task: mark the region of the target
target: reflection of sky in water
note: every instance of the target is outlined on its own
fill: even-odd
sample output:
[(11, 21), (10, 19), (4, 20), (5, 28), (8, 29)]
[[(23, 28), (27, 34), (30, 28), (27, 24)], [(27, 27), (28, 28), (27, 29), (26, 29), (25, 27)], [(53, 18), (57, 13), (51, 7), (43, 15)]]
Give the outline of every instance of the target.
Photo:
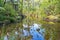
[[(32, 36), (31, 40), (45, 40), (44, 37), (45, 28), (44, 30), (43, 28), (42, 30), (41, 25), (36, 24), (32, 24), (34, 25), (30, 26), (30, 30), (28, 31), (27, 29), (23, 29), (23, 34), (19, 34), (21, 37), (21, 38), (24, 37)], [(12, 37), (8, 39), (8, 38), (7, 35), (4, 37), (4, 40), (9, 40), (10, 39), (11, 40), (15, 40), (16, 39), (15, 36), (12, 35)], [(27, 28), (28, 27), (26, 23), (25, 25), (22, 26), (26, 26), (23, 28)], [(16, 31), (15, 30), (15, 35), (18, 35), (18, 32)], [(38, 32), (37, 29), (40, 29)], [(21, 28), (20, 31), (22, 31)]]
[(4, 40), (8, 40), (7, 35), (6, 37), (5, 35)]
[[(44, 40), (44, 36), (43, 33), (45, 30), (44, 29), (40, 29), (38, 33), (37, 29), (41, 28), (37, 25), (39, 24), (32, 24), (34, 25), (29, 27), (31, 27), (30, 30), (30, 35), (32, 35), (32, 39), (30, 40)], [(27, 30), (23, 30), (24, 36), (29, 36), (29, 32)]]

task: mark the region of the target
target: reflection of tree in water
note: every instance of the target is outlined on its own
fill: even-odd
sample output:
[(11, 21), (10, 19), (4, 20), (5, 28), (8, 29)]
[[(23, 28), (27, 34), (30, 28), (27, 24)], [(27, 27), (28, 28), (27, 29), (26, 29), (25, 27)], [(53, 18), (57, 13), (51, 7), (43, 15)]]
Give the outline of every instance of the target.
[[(10, 25), (3, 30), (4, 32), (5, 30), (4, 36), (6, 32), (7, 33), (9, 30), (11, 37), (9, 37), (13, 39), (15, 36), (15, 39), (21, 40), (25, 39), (26, 40), (30, 40), (33, 36), (32, 35), (28, 36), (23, 36), (23, 34), (22, 29), (24, 28), (19, 28), (22, 26), (20, 24), (16, 27), (15, 23), (13, 26)], [(51, 28), (57, 26), (55, 25), (51, 25), (45, 24), (44, 28), (46, 25), (46, 36), (45, 34), (46, 38), (45, 36), (46, 40), (48, 40), (52, 37), (54, 40), (54, 35), (52, 34), (55, 34), (55, 28)], [(24, 29), (27, 30), (29, 32), (28, 28)], [(39, 31), (39, 30), (40, 29), (36, 30)], [(17, 32), (16, 34), (14, 33)], [(47, 25), (48, 25), (48, 26), (47, 27)], [(17, 36), (17, 34), (18, 34), (18, 35)], [(38, 36), (37, 35), (37, 37), (38, 37)]]

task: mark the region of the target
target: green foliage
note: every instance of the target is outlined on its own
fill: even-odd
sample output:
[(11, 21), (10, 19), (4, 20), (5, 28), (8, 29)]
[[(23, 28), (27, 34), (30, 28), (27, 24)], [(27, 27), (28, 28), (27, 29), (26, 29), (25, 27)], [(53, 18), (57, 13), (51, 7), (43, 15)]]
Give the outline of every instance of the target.
[[(24, 20), (25, 23), (31, 23), (32, 22), (33, 23), (33, 21), (34, 21), (38, 23), (39, 22), (39, 23), (42, 23), (43, 25), (48, 25), (49, 24), (50, 27), (52, 27), (51, 29), (48, 29), (46, 31), (48, 31), (48, 32), (46, 32), (48, 34), (48, 32), (50, 33), (50, 31), (52, 28), (56, 28), (53, 26), (55, 24), (53, 21), (52, 22), (46, 22), (46, 21), (43, 21), (44, 18), (49, 16), (47, 14), (49, 14), (49, 15), (51, 14), (52, 16), (50, 16), (51, 20), (49, 21), (54, 20), (54, 18), (57, 18), (56, 20), (60, 20), (60, 18), (59, 19), (57, 15), (60, 15), (59, 13), (60, 13), (60, 0), (43, 0), (43, 1), (41, 0), (43, 2), (34, 2), (32, 3), (32, 2), (31, 3), (29, 2), (30, 0), (28, 1), (26, 0), (24, 3), (24, 4), (23, 4), (24, 6), (23, 6), (23, 13), (26, 14), (27, 18)], [(55, 33), (51, 33), (52, 34), (51, 36), (52, 37), (52, 40), (54, 40), (55, 39)], [(50, 28), (47, 26), (46, 27), (44, 26), (44, 28)], [(38, 4), (39, 6), (35, 5)], [(30, 16), (32, 14), (32, 16)], [(36, 16), (38, 16), (38, 18)], [(30, 22), (28, 20), (30, 20)], [(52, 26), (50, 26), (51, 24)], [(51, 32), (53, 32), (52, 30)], [(54, 16), (54, 17), (51, 17)], [(49, 39), (46, 39), (49, 40)], [(30, 4), (28, 5), (28, 4)], [(37, 14), (39, 14), (37, 15)], [(32, 0), (33, 1), (33, 0)], [(35, 0), (34, 0), (35, 1)], [(37, 0), (36, 1), (37, 1)], [(34, 3), (34, 4), (33, 4)], [(27, 15), (28, 15), (28, 16)], [(35, 16), (34, 15), (35, 15)], [(52, 19), (53, 18), (53, 19)], [(28, 22), (27, 21), (28, 21)], [(56, 26), (57, 27), (57, 26)], [(54, 30), (54, 29), (53, 30)], [(56, 30), (56, 29), (55, 30)], [(55, 31), (54, 31), (55, 32)], [(49, 34), (50, 35), (50, 34)], [(48, 36), (47, 37), (48, 37)]]
[[(1, 22), (5, 22), (6, 20), (10, 22), (16, 22), (18, 20), (18, 16), (20, 20), (21, 18), (22, 17), (17, 15), (19, 15), (15, 9), (14, 8), (12, 4), (7, 3), (2, 7), (1, 5), (0, 9), (0, 20)], [(2, 5), (4, 4), (0, 4)]]
[(0, 7), (4, 6), (4, 1), (2, 0), (0, 0)]
[(5, 14), (6, 12), (4, 8), (2, 7), (0, 7), (0, 21), (4, 21), (6, 18)]
[[(58, 24), (55, 24), (55, 22), (52, 22), (53, 19), (57, 17), (58, 18), (57, 16), (59, 16), (59, 19), (56, 19), (60, 21), (60, 14), (59, 13), (60, 13), (60, 0), (41, 0), (41, 1), (39, 0), (38, 2), (37, 0), (25, 0), (24, 2), (23, 0), (19, 0), (20, 1), (20, 4), (18, 4), (18, 7), (20, 7), (18, 8), (18, 11), (15, 10), (14, 7), (13, 7), (15, 3), (12, 6), (12, 2), (7, 3), (4, 5), (4, 1), (3, 0), (0, 0), (0, 20), (1, 22), (5, 22), (6, 20), (10, 22), (17, 22), (18, 20), (20, 21), (22, 17), (21, 16), (19, 16), (19, 14), (17, 13), (18, 12), (22, 14), (22, 13), (27, 16), (25, 20), (23, 20), (23, 23), (29, 24), (30, 25), (33, 24), (35, 21), (36, 23), (41, 23), (44, 26), (44, 28), (46, 28), (46, 34), (49, 35), (52, 38), (52, 40), (55, 40), (55, 36), (57, 32), (55, 31), (58, 30), (57, 26), (58, 27)], [(43, 20), (45, 17), (48, 17), (48, 15), (47, 14), (52, 14), (50, 15), (49, 19), (51, 19), (50, 22), (43, 21)], [(51, 38), (47, 39), (48, 40)], [(43, 1), (41, 2), (41, 1)], [(51, 16), (51, 15), (53, 15)], [(52, 19), (52, 18), (54, 18)], [(33, 3), (32, 2), (33, 2)], [(10, 3), (10, 4), (9, 4)], [(19, 20), (20, 19), (20, 20)], [(19, 24), (20, 25), (20, 24)], [(22, 25), (22, 24), (21, 24)], [(15, 26), (15, 25), (14, 25)], [(55, 25), (55, 26), (54, 25)], [(22, 27), (22, 26), (21, 26)], [(59, 26), (60, 27), (60, 26)], [(57, 29), (56, 29), (57, 28)], [(56, 32), (56, 33), (55, 33)], [(48, 37), (48, 36), (47, 36)]]

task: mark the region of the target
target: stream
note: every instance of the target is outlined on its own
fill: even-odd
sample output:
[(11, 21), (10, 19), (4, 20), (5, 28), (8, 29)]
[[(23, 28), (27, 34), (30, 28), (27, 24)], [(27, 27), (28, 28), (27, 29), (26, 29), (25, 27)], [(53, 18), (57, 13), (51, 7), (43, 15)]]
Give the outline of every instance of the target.
[[(4, 36), (2, 33), (0, 40), (45, 40), (44, 35), (45, 37), (44, 33), (45, 31), (44, 27), (43, 30), (41, 27), (43, 26), (40, 24), (35, 23), (29, 26), (27, 25), (29, 24), (23, 24), (23, 29), (18, 27), (17, 27), (12, 30), (13, 29), (8, 27), (8, 29), (6, 33), (4, 33)], [(4, 28), (5, 28), (5, 27), (4, 26)], [(3, 31), (4, 31), (4, 30), (3, 29)], [(10, 30), (10, 31), (9, 32), (9, 30)]]

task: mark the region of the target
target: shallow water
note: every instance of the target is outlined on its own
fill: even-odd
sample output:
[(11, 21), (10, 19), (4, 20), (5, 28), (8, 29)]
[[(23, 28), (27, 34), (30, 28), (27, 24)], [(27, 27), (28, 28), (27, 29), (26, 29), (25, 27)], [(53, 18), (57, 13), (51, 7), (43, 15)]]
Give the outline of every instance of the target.
[[(29, 32), (26, 32), (29, 30), (25, 30), (24, 34), (25, 33), (24, 35), (27, 36), (30, 34), (32, 36), (31, 40), (46, 40), (44, 39), (44, 35), (43, 35), (45, 30), (40, 28), (38, 25), (39, 24), (33, 24), (35, 25), (31, 27)], [(37, 29), (40, 29), (38, 33)]]
[[(35, 23), (36, 25), (34, 27), (34, 24), (33, 24), (28, 27), (26, 26), (27, 27), (22, 27), (23, 23), (18, 23), (16, 24), (4, 25), (4, 26), (0, 28), (0, 40), (4, 40), (4, 37), (8, 35), (7, 34), (8, 32), (9, 34), (8, 38), (9, 36), (9, 40), (59, 40), (60, 38), (59, 39), (60, 35), (59, 36), (60, 30), (59, 32), (60, 28), (59, 30), (60, 27), (60, 23), (52, 24), (44, 23), (42, 26), (41, 24)], [(38, 27), (41, 30), (37, 31)], [(37, 25), (37, 24), (40, 25), (38, 26)], [(28, 24), (27, 23), (27, 25), (28, 25)], [(43, 28), (42, 29), (42, 27), (43, 27)]]
[[(45, 30), (40, 28), (42, 26), (38, 26), (38, 24), (34, 24), (34, 27), (32, 24), (29, 28), (29, 29), (28, 31), (28, 27), (23, 27), (23, 29), (18, 27), (16, 28), (13, 27), (14, 29), (8, 27), (5, 29), (4, 27), (5, 31), (4, 36), (2, 32), (2, 34), (0, 40), (46, 40), (44, 38), (44, 34)], [(40, 29), (38, 33), (37, 29)], [(4, 31), (4, 30), (3, 29), (3, 31)], [(6, 32), (7, 31), (9, 32)], [(7, 34), (6, 35), (6, 33), (7, 33)]]

